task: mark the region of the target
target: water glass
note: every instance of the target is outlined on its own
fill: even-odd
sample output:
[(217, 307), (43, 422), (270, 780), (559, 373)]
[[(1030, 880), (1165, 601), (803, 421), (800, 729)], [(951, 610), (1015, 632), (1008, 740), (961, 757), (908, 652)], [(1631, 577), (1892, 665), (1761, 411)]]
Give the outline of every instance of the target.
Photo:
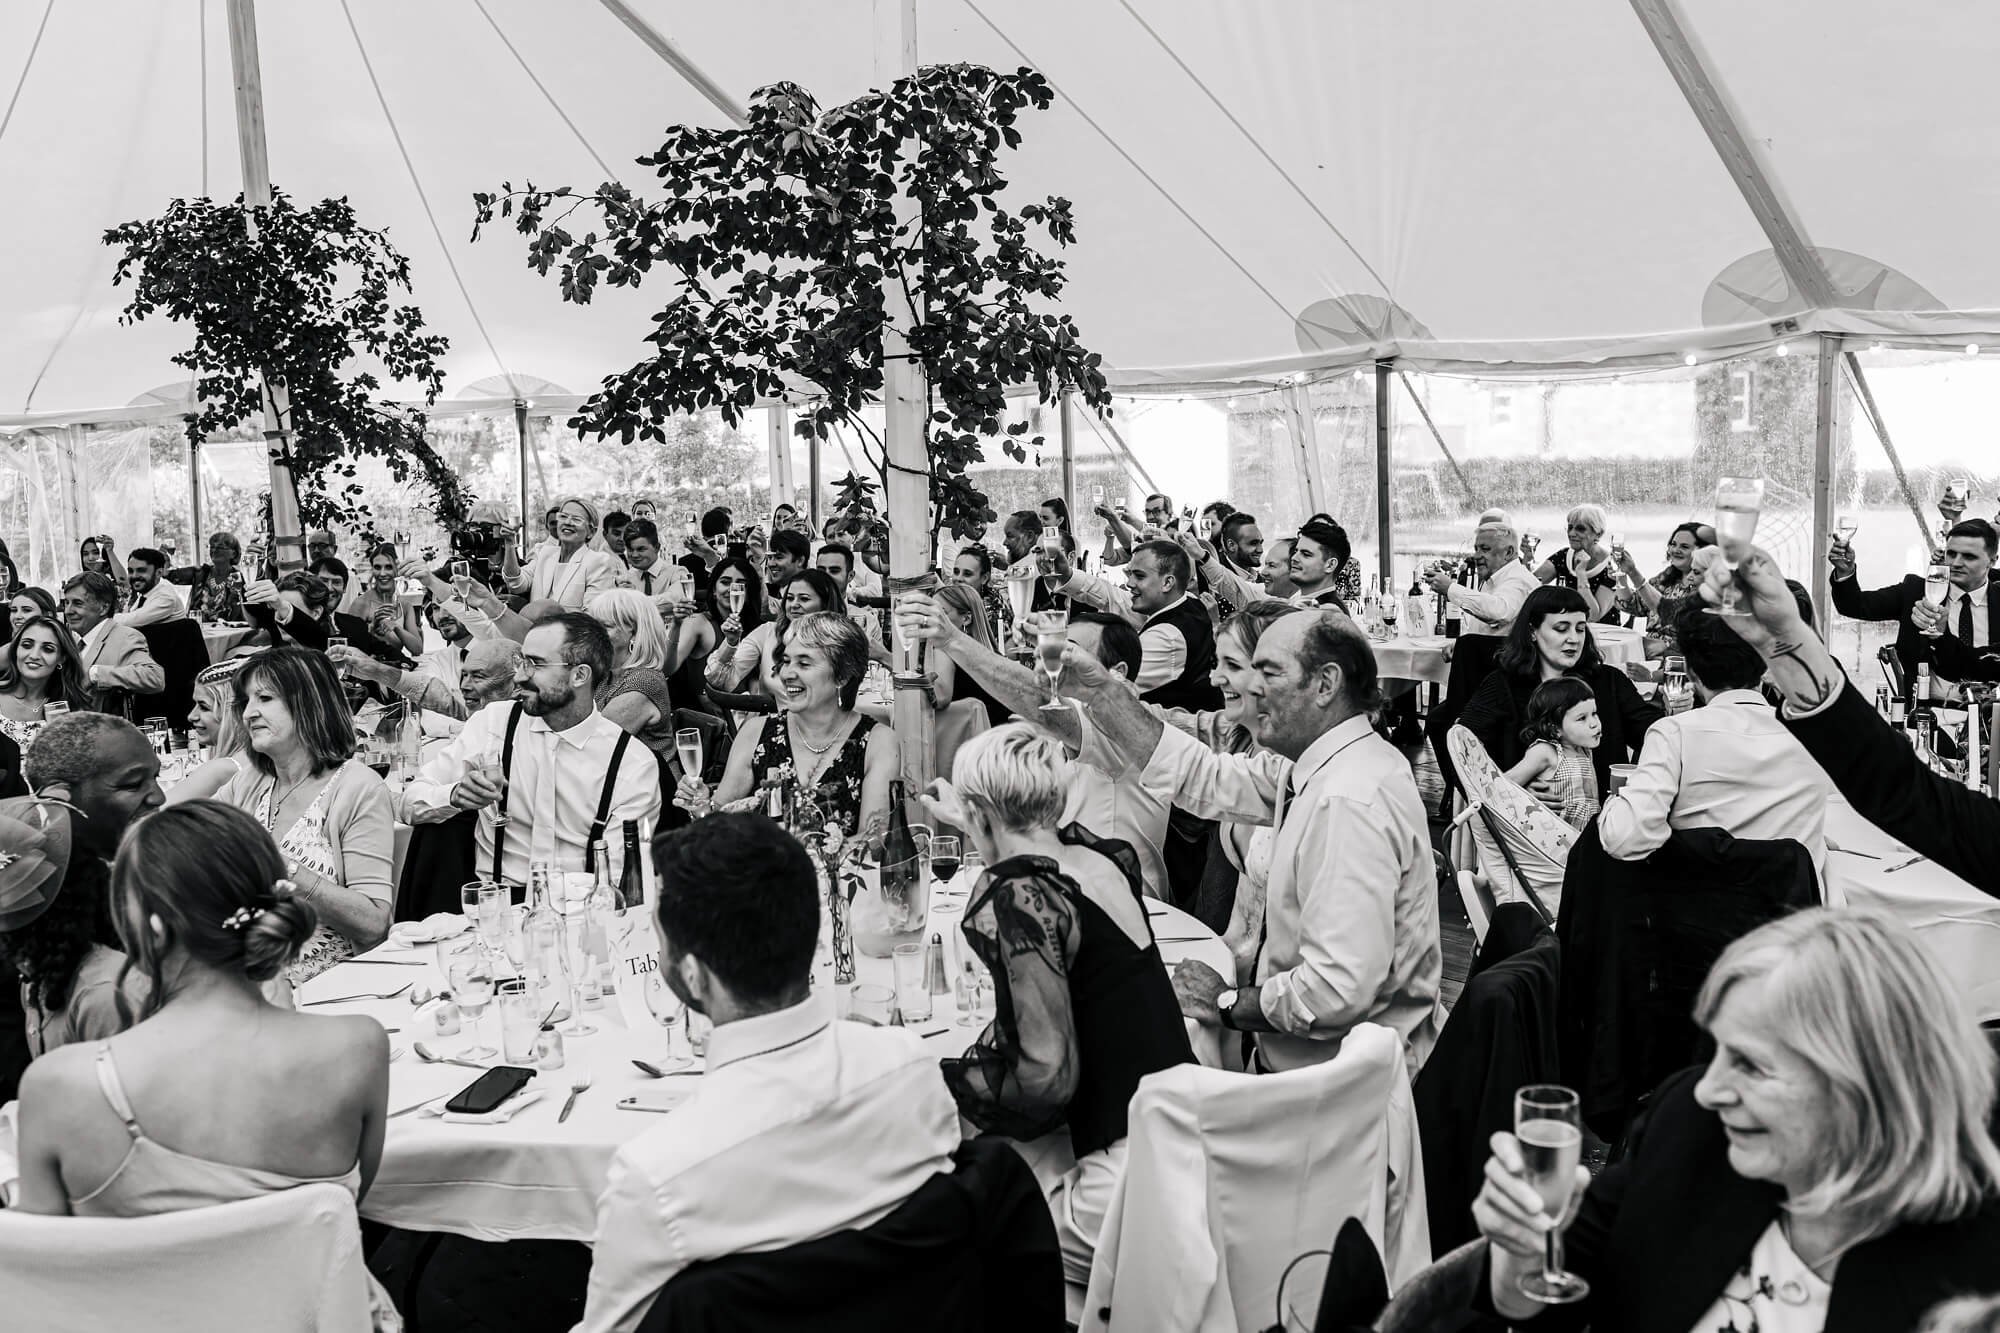
[(43, 720), (47, 722), (68, 714), (71, 710), (68, 702), (52, 701), (43, 704)]
[[(1515, 1101), (1515, 1130), (1530, 1184), (1541, 1198), (1545, 1215), (1560, 1221), (1568, 1210), (1581, 1154), (1580, 1100), (1573, 1090), (1557, 1085), (1531, 1085), (1518, 1090)], [(1590, 1291), (1587, 1281), (1563, 1270), (1560, 1230), (1553, 1228), (1547, 1233), (1543, 1269), (1520, 1278), (1519, 1289), (1531, 1299), (1547, 1304), (1566, 1304), (1582, 1300)]]
[(493, 996), (495, 983), (490, 962), (485, 949), (476, 941), (460, 941), (449, 956), (447, 975), (454, 998), (467, 1019), (467, 1031), (473, 1043), (460, 1054), (465, 1058), (476, 1060), (494, 1057), (498, 1052), (492, 1047), (481, 1044), (478, 1029), (478, 1021)]
[(536, 1040), (543, 1014), (539, 1004), (539, 997), (524, 979), (514, 978), (499, 982), (495, 989), (501, 1020), (503, 1058), (508, 1064), (527, 1065), (533, 1062)]
[(932, 1016), (932, 998), (928, 987), (925, 969), (925, 945), (917, 943), (905, 943), (894, 946), (892, 957), (896, 1003), (905, 1023), (926, 1021)]
[(849, 1016), (852, 1020), (878, 1026), (889, 1026), (893, 1024), (896, 1006), (896, 994), (889, 987), (871, 984), (854, 986), (851, 992), (851, 1007)]
[(992, 1015), (996, 1004), (990, 976), (982, 963), (968, 953), (962, 957), (957, 987), (960, 1026), (973, 1026), (986, 1022)]

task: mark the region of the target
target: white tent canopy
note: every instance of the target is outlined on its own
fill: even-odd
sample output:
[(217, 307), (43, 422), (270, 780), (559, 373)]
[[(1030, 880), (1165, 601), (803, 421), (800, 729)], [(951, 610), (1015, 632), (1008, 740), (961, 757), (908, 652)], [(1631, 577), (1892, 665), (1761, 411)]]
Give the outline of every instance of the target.
[[(1996, 109), (1985, 87), (2000, 54), (2000, 8), (1970, 0), (1937, 0), (1920, 14), (1856, 0), (1745, 4), (1737, 0), (1539, 0), (1532, 5), (1342, 0), (921, 0), (919, 59), (1041, 68), (1061, 93), (1050, 112), (1029, 116), (1011, 175), (1020, 194), (1058, 193), (1074, 201), (1079, 230), (1066, 305), (1126, 388), (1261, 382), (1391, 355), (1412, 368), (1550, 372), (1585, 366), (1662, 364), (1765, 345), (1784, 332), (1830, 331), (1906, 344), (2000, 339)], [(585, 0), (266, 0), (258, 14), (273, 181), (301, 202), (342, 194), (410, 256), (419, 304), (452, 341), (450, 387), (527, 371), (582, 389), (638, 358), (657, 291), (606, 292), (588, 309), (561, 304), (555, 284), (525, 270), (520, 239), (504, 229), (472, 245), (470, 193), (505, 181), (593, 185), (610, 170), (643, 187), (634, 159), (675, 123), (724, 124), (724, 115), (601, 4)], [(104, 228), (160, 212), (173, 196), (233, 197), (239, 187), (223, 0), (19, 1), (0, 9), (0, 171), (13, 188), (0, 233), (0, 426), (134, 418), (127, 404), (148, 385), (186, 378), (168, 359), (185, 337), (163, 321), (123, 328)], [(633, 0), (631, 7), (737, 102), (776, 79), (797, 81), (830, 105), (875, 82), (871, 0)], [(1695, 77), (1699, 117), (1675, 74)]]

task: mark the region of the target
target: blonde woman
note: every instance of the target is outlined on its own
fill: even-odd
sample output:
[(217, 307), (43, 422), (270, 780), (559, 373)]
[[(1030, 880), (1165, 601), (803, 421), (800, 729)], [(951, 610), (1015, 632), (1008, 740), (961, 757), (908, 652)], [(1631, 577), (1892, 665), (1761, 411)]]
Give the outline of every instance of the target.
[[(999, 651), (993, 640), (986, 601), (979, 586), (968, 583), (947, 583), (939, 586), (934, 595), (939, 605), (963, 634), (989, 651)], [(927, 658), (928, 667), (935, 677), (934, 695), (939, 707), (961, 698), (973, 698), (980, 701), (992, 726), (999, 726), (1011, 717), (1011, 711), (989, 692), (969, 673), (960, 673), (948, 655), (938, 651)]]
[(1588, 584), (1587, 595), (1596, 607), (1592, 620), (1603, 619), (1615, 610), (1617, 585), (1613, 554), (1603, 543), (1609, 525), (1605, 510), (1597, 504), (1582, 504), (1571, 509), (1566, 516), (1568, 546), (1553, 553), (1536, 568), (1535, 576), (1541, 583), (1581, 590)]
[(554, 540), (537, 547), (527, 565), (507, 580), (510, 590), (533, 601), (555, 601), (568, 610), (582, 610), (595, 595), (613, 588), (620, 562), (608, 552), (592, 547), (600, 526), (597, 509), (587, 500), (574, 496), (563, 499), (554, 512)]
[(1961, 993), (1909, 929), (1884, 915), (1815, 908), (1768, 924), (1732, 943), (1710, 971), (1694, 1013), (1717, 1046), (1708, 1066), (1669, 1079), (1632, 1130), (1626, 1155), (1593, 1180), (1579, 1165), (1565, 1239), (1567, 1268), (1590, 1283), (1585, 1301), (1553, 1310), (1520, 1294), (1520, 1278), (1541, 1266), (1549, 1219), (1525, 1172), (1521, 1145), (1511, 1134), (1497, 1134), (1473, 1215), (1489, 1244), (1488, 1298), (1497, 1313), (1513, 1321), (1647, 1333), (1717, 1333), (1728, 1328), (1807, 1333), (1909, 1333), (1947, 1296), (2000, 1294), (2000, 1155), (1988, 1127), (1995, 1103), (1995, 1057)]
[(209, 757), (166, 792), (165, 803), (171, 805), (214, 797), (225, 785), (251, 767), (243, 757), (248, 745), (235, 703), (233, 684), (236, 673), (253, 658), (238, 656), (203, 670), (195, 679), (193, 707), (190, 713), (190, 730), (195, 743), (208, 750)]
[(673, 711), (666, 670), (671, 648), (671, 635), (652, 599), (635, 589), (615, 588), (591, 597), (587, 612), (605, 628), (613, 649), (612, 670), (597, 698), (602, 712), (655, 753), (662, 763), (675, 757)]

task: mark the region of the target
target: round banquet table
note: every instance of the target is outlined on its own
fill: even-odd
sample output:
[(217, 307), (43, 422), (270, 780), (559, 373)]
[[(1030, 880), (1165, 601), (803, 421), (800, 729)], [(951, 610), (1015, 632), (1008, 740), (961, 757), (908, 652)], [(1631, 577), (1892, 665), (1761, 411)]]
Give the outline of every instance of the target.
[[(1396, 637), (1372, 642), (1380, 678), (1446, 683), (1449, 675), (1449, 660), (1445, 648), (1452, 641), (1441, 635), (1413, 637)], [(1590, 631), (1604, 661), (1617, 667), (1644, 660), (1643, 634), (1627, 627), (1592, 624)]]
[(255, 627), (247, 623), (229, 623), (202, 623), (201, 630), (211, 663), (219, 662), (255, 632)]
[[(650, 1105), (670, 1107), (688, 1098), (700, 1084), (698, 1076), (646, 1077), (631, 1064), (635, 1057), (659, 1065), (667, 1059), (668, 1033), (650, 1023), (636, 985), (585, 1016), (599, 1031), (566, 1039), (566, 1067), (540, 1073), (527, 1087), (543, 1095), (503, 1124), (459, 1124), (414, 1111), (396, 1114), (457, 1092), (480, 1075), (463, 1065), (421, 1063), (408, 1048), (415, 1039), (439, 1055), (455, 1055), (471, 1043), (465, 1032), (448, 1037), (431, 1036), (431, 1006), (414, 1009), (406, 997), (317, 1006), (318, 1013), (367, 1013), (392, 1029), (388, 1128), (380, 1168), (360, 1211), (372, 1221), (414, 1230), (448, 1232), (490, 1242), (524, 1238), (592, 1240), (596, 1204), (614, 1154), (628, 1139), (673, 1123), (670, 1115), (617, 1109), (619, 1100), (637, 1095)], [(339, 966), (300, 987), (299, 1002), (413, 986), (417, 992), (441, 988), (432, 945), (388, 945)], [(1163, 903), (1147, 900), (1148, 913), (1166, 963), (1194, 957), (1230, 976), (1230, 957), (1223, 942), (1191, 916)], [(937, 995), (932, 1019), (911, 1026), (940, 1057), (961, 1053), (984, 1024), (959, 1025), (954, 996)], [(966, 897), (947, 888), (932, 899), (931, 929), (945, 936), (949, 953)], [(890, 962), (857, 955), (857, 984), (891, 984)], [(573, 1078), (586, 1071), (593, 1080), (566, 1123), (556, 1123)], [(1212, 1065), (1219, 1057), (1218, 1031), (1205, 1028), (1195, 1042), (1197, 1057)], [(489, 1004), (478, 1025), (485, 1044), (498, 1045), (497, 1006)]]
[(1836, 793), (1829, 801), (1826, 814), (1828, 903), (1883, 910), (1910, 926), (1938, 958), (1982, 1021), (2000, 1020), (2000, 901), (1917, 854), (1874, 826)]

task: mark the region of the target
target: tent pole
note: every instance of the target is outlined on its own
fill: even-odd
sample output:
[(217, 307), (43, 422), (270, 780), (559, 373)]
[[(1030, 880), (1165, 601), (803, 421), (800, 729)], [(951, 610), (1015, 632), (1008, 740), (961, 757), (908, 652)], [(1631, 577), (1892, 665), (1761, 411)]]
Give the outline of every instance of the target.
[[(773, 403), (766, 406), (768, 467), (773, 511), (779, 503), (794, 503), (795, 489), (791, 454), (787, 441), (789, 412), (783, 403)], [(815, 524), (814, 533), (819, 532)]]
[(1378, 545), (1378, 572), (1384, 589), (1393, 592), (1394, 578), (1391, 496), (1392, 471), (1390, 379), (1394, 368), (1389, 360), (1380, 360), (1375, 365), (1376, 506)]
[(822, 453), (823, 441), (815, 434), (809, 437), (808, 474), (809, 497), (808, 502), (811, 522), (815, 532), (822, 532), (822, 506), (823, 462)]
[[(1818, 340), (1814, 466), (1812, 501), (1812, 551), (1825, 551), (1833, 523), (1832, 504), (1835, 461), (1834, 450), (1839, 403), (1838, 380), (1842, 339), (1835, 335), (1821, 334)], [(1813, 561), (1814, 571), (1812, 593), (1814, 605), (1822, 609), (1829, 606), (1829, 563), (1822, 559)]]
[(747, 124), (747, 116), (743, 108), (696, 64), (670, 39), (660, 32), (622, 0), (600, 0), (605, 8), (623, 23), (650, 49), (677, 72), (692, 87), (740, 128)]
[(1062, 480), (1061, 491), (1066, 512), (1069, 516), (1071, 535), (1074, 536), (1076, 527), (1074, 428), (1071, 395), (1065, 392), (1060, 399), (1060, 431)]
[[(236, 117), (246, 213), (246, 228), (253, 241), (256, 237), (255, 210), (270, 207), (272, 199), (262, 99), (254, 0), (226, 0), (234, 81)], [(274, 562), (280, 575), (303, 568), (305, 550), (295, 481), (290, 464), (289, 396), (283, 383), (260, 371), (264, 436), (269, 460), (270, 504)]]
[(190, 440), (188, 447), (191, 535), (189, 558), (191, 564), (199, 564), (201, 555), (205, 550), (203, 543), (200, 466), (200, 445)]
[(520, 524), (519, 528), (520, 540), (525, 542), (535, 535), (535, 529), (531, 527), (529, 479), (529, 405), (525, 399), (516, 398), (513, 405), (516, 429), (520, 484), (519, 499)]
[(1284, 391), (1285, 411), (1305, 498), (1306, 515), (1321, 511), (1327, 494), (1322, 462), (1318, 446), (1315, 415), (1311, 406), (1308, 387), (1295, 383)]
[[(921, 367), (907, 337), (918, 316), (904, 292), (915, 274), (896, 276), (885, 255), (883, 292), (885, 317), (882, 337), (885, 462), (884, 489), (890, 536), (888, 593), (935, 584), (927, 445), (928, 392)], [(901, 770), (913, 816), (919, 812), (915, 797), (929, 785), (934, 765), (932, 711), (925, 693), (926, 682), (920, 648), (896, 648), (894, 723), (901, 750)], [(876, 85), (885, 92), (894, 81), (917, 74), (917, 0), (874, 0)], [(916, 229), (922, 225), (914, 200), (902, 197), (896, 211)]]

